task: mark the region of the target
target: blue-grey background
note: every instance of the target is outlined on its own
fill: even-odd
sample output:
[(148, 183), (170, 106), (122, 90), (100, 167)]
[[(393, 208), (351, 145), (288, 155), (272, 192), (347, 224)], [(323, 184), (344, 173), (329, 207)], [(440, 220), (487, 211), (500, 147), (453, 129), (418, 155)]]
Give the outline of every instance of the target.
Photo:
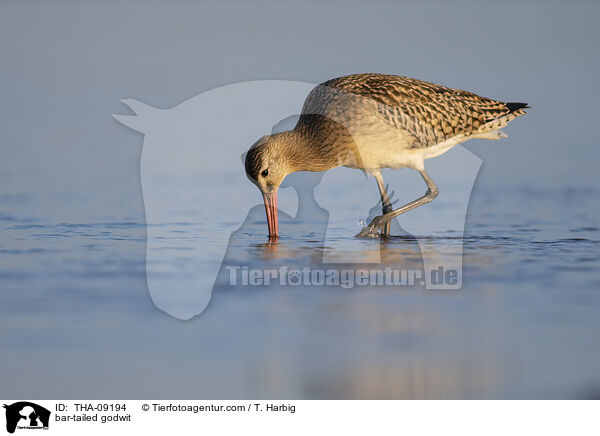
[[(599, 212), (597, 123), (600, 32), (597, 25), (600, 8), (597, 2), (305, 2), (285, 5), (279, 2), (147, 2), (3, 1), (0, 10), (0, 396), (18, 398), (587, 398), (600, 396)], [(463, 290), (451, 294), (429, 293), (420, 289), (319, 290), (296, 288), (249, 292), (223, 291), (203, 315), (185, 323), (156, 310), (149, 299), (144, 274), (145, 242), (144, 212), (139, 170), (142, 136), (117, 123), (110, 114), (128, 112), (118, 100), (130, 97), (167, 109), (201, 92), (230, 83), (256, 79), (282, 79), (316, 82), (355, 72), (382, 72), (416, 77), (503, 100), (528, 102), (533, 108), (506, 129), (510, 137), (500, 142), (473, 142), (465, 145), (484, 160), (469, 206)], [(265, 235), (257, 233), (248, 238), (248, 257), (256, 256)], [(311, 250), (302, 240), (290, 240), (291, 249)], [(207, 146), (206, 155), (218, 160), (218, 151)], [(235, 128), (235, 120), (223, 120), (223, 128)], [(251, 144), (239, 144), (241, 153)]]

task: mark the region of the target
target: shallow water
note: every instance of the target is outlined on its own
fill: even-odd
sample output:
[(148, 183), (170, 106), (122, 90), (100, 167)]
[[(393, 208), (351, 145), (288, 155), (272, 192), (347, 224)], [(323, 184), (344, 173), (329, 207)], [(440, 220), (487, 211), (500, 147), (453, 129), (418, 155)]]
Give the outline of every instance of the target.
[[(229, 272), (221, 270), (209, 306), (201, 315), (187, 322), (169, 316), (152, 305), (145, 279), (146, 228), (143, 216), (130, 215), (103, 221), (55, 222), (35, 214), (38, 203), (71, 206), (70, 199), (4, 195), (0, 199), (0, 313), (1, 384), (4, 397), (61, 398), (453, 398), (591, 398), (600, 396), (600, 278), (598, 274), (600, 235), (596, 214), (600, 193), (590, 188), (536, 191), (516, 187), (496, 190), (476, 189), (470, 204), (464, 244), (463, 288), (455, 291), (431, 291), (419, 286), (363, 286), (346, 289), (339, 286), (228, 286)], [(324, 247), (332, 243), (335, 250), (354, 250), (368, 258), (375, 242), (384, 264), (422, 268), (420, 246), (408, 235), (381, 242), (352, 238), (358, 229), (353, 211), (346, 222), (332, 222), (327, 245), (318, 229), (323, 223), (312, 215), (293, 218), (281, 211), (282, 240), (270, 245), (265, 237), (264, 209), (259, 205), (251, 210), (245, 226), (231, 237), (225, 262), (257, 267), (286, 265), (291, 267), (322, 266)], [(161, 272), (177, 277), (184, 254), (178, 255), (176, 248), (197, 238), (197, 222), (175, 223), (163, 247), (172, 251), (171, 261), (160, 265)], [(459, 244), (461, 239), (450, 234), (430, 236), (437, 243)], [(205, 259), (213, 261), (217, 250), (208, 245)]]

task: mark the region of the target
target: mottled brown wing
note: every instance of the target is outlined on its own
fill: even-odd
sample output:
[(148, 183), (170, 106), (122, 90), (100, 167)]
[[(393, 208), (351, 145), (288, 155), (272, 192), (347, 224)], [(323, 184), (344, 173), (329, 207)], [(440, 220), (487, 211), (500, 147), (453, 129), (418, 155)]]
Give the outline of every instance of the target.
[(506, 103), (479, 96), (468, 91), (458, 90), (408, 77), (378, 74), (358, 74), (332, 79), (321, 85), (339, 89), (373, 99), (380, 104), (380, 112), (386, 120), (396, 127), (407, 131), (414, 139), (412, 146), (418, 148), (435, 145), (455, 136), (473, 136), (500, 128), (516, 117), (525, 113), (522, 109), (527, 105), (520, 103)]

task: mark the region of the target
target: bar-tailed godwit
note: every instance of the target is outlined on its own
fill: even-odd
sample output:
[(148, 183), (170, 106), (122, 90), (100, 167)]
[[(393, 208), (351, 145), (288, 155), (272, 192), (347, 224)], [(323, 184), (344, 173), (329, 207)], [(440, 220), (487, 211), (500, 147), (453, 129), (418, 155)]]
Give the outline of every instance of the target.
[[(356, 74), (329, 80), (314, 88), (306, 99), (298, 122), (293, 130), (262, 137), (248, 151), (245, 161), (246, 176), (261, 189), (265, 205), (270, 238), (278, 238), (277, 189), (288, 174), (298, 171), (323, 171), (340, 166), (361, 169), (372, 175), (377, 183), (382, 201), (382, 215), (377, 217), (356, 236), (388, 235), (390, 220), (405, 212), (432, 201), (438, 194), (438, 188), (425, 170), (424, 160), (441, 155), (452, 147), (469, 139), (476, 138), (496, 140), (506, 136), (499, 130), (514, 119), (525, 113), (526, 103), (501, 102), (463, 91), (407, 77), (381, 74)], [(411, 168), (419, 172), (427, 185), (428, 191), (417, 199), (393, 210), (381, 173), (382, 168)]]

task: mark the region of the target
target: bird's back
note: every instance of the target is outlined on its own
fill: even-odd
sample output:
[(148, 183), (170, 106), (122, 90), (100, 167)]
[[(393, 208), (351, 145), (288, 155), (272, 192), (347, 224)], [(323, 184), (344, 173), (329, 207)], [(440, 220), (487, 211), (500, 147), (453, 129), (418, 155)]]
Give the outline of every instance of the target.
[(496, 131), (518, 116), (523, 115), (527, 106), (523, 103), (506, 103), (479, 96), (467, 91), (453, 89), (440, 85), (402, 76), (369, 73), (345, 76), (329, 80), (316, 87), (306, 99), (303, 110), (304, 119), (309, 119), (309, 114), (317, 112), (327, 116), (338, 113), (337, 108), (330, 106), (339, 104), (339, 95), (347, 95), (355, 101), (365, 100), (374, 104), (370, 106), (384, 121), (405, 134), (408, 149), (431, 147), (453, 138), (460, 138), (460, 142), (473, 137), (485, 137), (486, 133)]

